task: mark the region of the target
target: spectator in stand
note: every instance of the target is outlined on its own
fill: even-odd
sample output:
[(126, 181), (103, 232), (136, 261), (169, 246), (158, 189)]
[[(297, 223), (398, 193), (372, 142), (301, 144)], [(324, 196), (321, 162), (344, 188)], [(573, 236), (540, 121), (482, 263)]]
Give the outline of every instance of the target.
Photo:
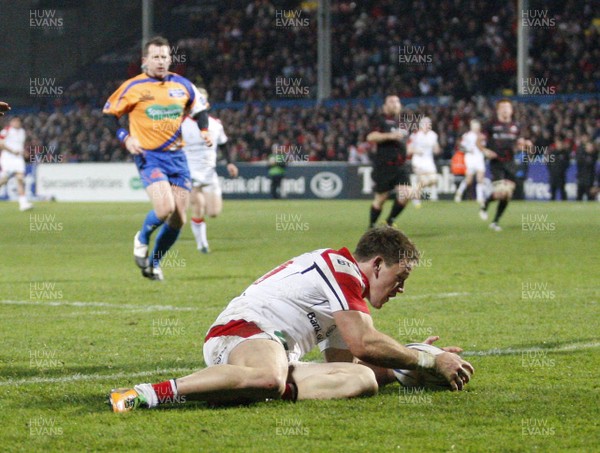
[(583, 201), (585, 195), (588, 201), (594, 200), (594, 195), (592, 193), (592, 189), (594, 184), (596, 169), (596, 163), (598, 159), (598, 151), (587, 135), (584, 135), (577, 149), (576, 155), (577, 165), (577, 201)]
[(569, 165), (570, 152), (564, 136), (561, 135), (556, 137), (555, 141), (550, 147), (548, 153), (548, 167), (550, 182), (550, 190), (551, 200), (555, 202), (557, 190), (560, 193), (560, 198), (563, 202), (567, 200), (566, 187), (566, 175)]

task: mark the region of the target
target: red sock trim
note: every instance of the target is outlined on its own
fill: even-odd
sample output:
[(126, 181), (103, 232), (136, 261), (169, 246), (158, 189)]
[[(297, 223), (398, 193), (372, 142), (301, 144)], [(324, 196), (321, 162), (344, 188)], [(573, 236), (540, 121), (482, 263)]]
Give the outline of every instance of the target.
[(155, 384), (151, 384), (158, 398), (159, 404), (165, 402), (173, 402), (174, 398), (174, 394), (172, 386), (170, 380)]
[(197, 218), (193, 217), (191, 218), (192, 222), (196, 223), (200, 224), (198, 223), (203, 223), (204, 221), (204, 217)]

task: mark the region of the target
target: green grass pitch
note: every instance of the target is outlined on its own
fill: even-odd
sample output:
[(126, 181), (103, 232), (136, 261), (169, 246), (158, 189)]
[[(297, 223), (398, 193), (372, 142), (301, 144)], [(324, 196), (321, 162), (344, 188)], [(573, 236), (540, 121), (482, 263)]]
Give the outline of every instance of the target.
[[(600, 360), (599, 307), (600, 210), (598, 204), (512, 202), (502, 220), (503, 232), (493, 232), (478, 217), (475, 203), (426, 202), (421, 210), (410, 207), (399, 217), (399, 225), (423, 252), (423, 260), (406, 283), (406, 293), (373, 313), (376, 327), (403, 342), (421, 341), (431, 333), (442, 336), (439, 345), (462, 345), (477, 372), (465, 392), (408, 393), (393, 385), (383, 388), (376, 397), (356, 400), (290, 403), (270, 402), (243, 407), (212, 409), (200, 403), (113, 415), (104, 401), (109, 388), (178, 377), (203, 366), (202, 343), (204, 334), (221, 309), (257, 277), (296, 254), (317, 248), (347, 246), (352, 250), (367, 223), (369, 201), (226, 201), (223, 216), (208, 221), (208, 232), (213, 254), (198, 254), (188, 225), (164, 264), (165, 283), (143, 280), (131, 257), (131, 241), (150, 204), (37, 203), (34, 212), (20, 213), (14, 204), (0, 203), (1, 238), (0, 316), (0, 447), (1, 451), (260, 451), (461, 451), (594, 451), (600, 448), (598, 396)], [(314, 352), (307, 359), (319, 360)]]

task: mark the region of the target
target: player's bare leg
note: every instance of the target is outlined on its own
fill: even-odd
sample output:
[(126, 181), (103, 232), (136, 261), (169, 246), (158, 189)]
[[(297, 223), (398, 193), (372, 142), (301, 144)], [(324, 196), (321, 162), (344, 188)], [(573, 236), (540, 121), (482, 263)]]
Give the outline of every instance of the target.
[(369, 223), (370, 229), (374, 227), (381, 214), (384, 204), (388, 197), (388, 193), (386, 192), (380, 193), (376, 192), (371, 206), (370, 213), (370, 225)]
[(416, 204), (420, 204), (423, 192), (426, 188), (427, 198), (434, 201), (438, 201), (437, 185), (438, 181), (438, 177), (437, 173), (427, 173), (419, 176), (419, 196), (415, 200)]
[(204, 195), (206, 204), (206, 215), (210, 217), (216, 217), (221, 214), (223, 206), (221, 194), (210, 191), (205, 191)]
[(296, 384), (298, 392), (297, 400), (318, 399), (336, 399), (363, 396), (371, 396), (377, 393), (378, 386), (375, 374), (370, 368), (359, 364), (351, 363), (298, 363), (290, 367), (292, 370), (289, 378)]
[(485, 202), (484, 185), (484, 179), (485, 175), (483, 171), (478, 171), (476, 174), (476, 199), (480, 206), (482, 208)]
[(454, 201), (458, 203), (462, 201), (463, 195), (465, 190), (471, 186), (473, 179), (473, 174), (471, 173), (467, 173), (465, 177), (461, 182), (458, 187), (456, 191)]
[(231, 351), (227, 364), (212, 366), (184, 377), (156, 384), (141, 384), (132, 389), (122, 389), (111, 394), (111, 404), (115, 412), (125, 412), (142, 404), (152, 407), (162, 403), (182, 402), (188, 400), (206, 401), (216, 403), (263, 401), (268, 398), (275, 399), (281, 398), (285, 391), (288, 371), (288, 363), (286, 354), (282, 345), (276, 341), (264, 339), (255, 339), (242, 342)]

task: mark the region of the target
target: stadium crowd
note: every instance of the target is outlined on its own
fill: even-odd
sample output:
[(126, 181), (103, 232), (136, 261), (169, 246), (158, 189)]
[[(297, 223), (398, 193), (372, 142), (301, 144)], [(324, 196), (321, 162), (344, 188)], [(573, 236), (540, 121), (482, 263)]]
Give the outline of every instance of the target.
[[(470, 118), (491, 119), (493, 104), (483, 96), (515, 94), (517, 12), (513, 2), (441, 0), (434, 8), (424, 0), (397, 2), (390, 0), (332, 1), (332, 99), (340, 99), (335, 107), (275, 107), (268, 103), (250, 104), (256, 100), (290, 99), (277, 90), (279, 82), (299, 84), (304, 101), (316, 93), (316, 3), (267, 0), (213, 2), (200, 8), (195, 0), (183, 0), (169, 14), (177, 15), (177, 21), (167, 15), (156, 16), (156, 28), (172, 38), (175, 57), (172, 69), (209, 90), (212, 102), (239, 101), (248, 103), (240, 109), (226, 108), (211, 112), (222, 119), (239, 161), (264, 161), (274, 146), (294, 147), (295, 160), (337, 160), (367, 162), (370, 146), (365, 140), (378, 106), (372, 101), (352, 105), (342, 99), (363, 99), (395, 92), (403, 98), (419, 96), (450, 96), (451, 101), (439, 106), (421, 105), (413, 110), (405, 109), (405, 125), (411, 132), (422, 115), (431, 116), (443, 150), (442, 157), (450, 158)], [(112, 79), (97, 82), (79, 81), (70, 85), (59, 99), (48, 99), (41, 113), (25, 115), (24, 123), (37, 159), (61, 155), (60, 162), (128, 160), (128, 154), (103, 126), (99, 109), (121, 81), (113, 79), (116, 72), (129, 77), (139, 73), (139, 48), (137, 44), (120, 55), (116, 51), (102, 57), (102, 62), (115, 61), (114, 71), (105, 71)], [(600, 87), (600, 23), (594, 17), (591, 0), (556, 2), (531, 0), (529, 19), (532, 63), (530, 77), (548, 94), (597, 91)], [(558, 141), (573, 152), (586, 140), (599, 141), (598, 100), (554, 101), (548, 95), (548, 105), (517, 103), (516, 117), (524, 127), (525, 134), (536, 143), (538, 153)], [(423, 61), (418, 64), (408, 61), (416, 55)]]
[[(497, 2), (493, 0), (439, 1), (435, 7), (425, 0), (402, 2), (390, 0), (371, 0), (359, 2), (341, 1), (332, 2), (332, 97), (337, 99), (380, 96), (400, 86), (402, 97), (450, 95), (461, 97), (482, 94), (513, 94), (516, 86), (516, 25), (518, 17), (514, 2)], [(246, 101), (270, 99), (277, 96), (277, 80), (283, 78), (295, 79), (311, 91), (316, 89), (317, 33), (316, 2), (304, 2), (304, 10), (282, 6), (280, 1), (256, 0), (243, 7), (225, 2), (203, 14), (191, 15), (186, 26), (178, 26), (180, 33), (188, 33), (177, 42), (177, 51), (187, 57), (178, 67), (189, 78), (208, 88), (216, 101)], [(595, 18), (591, 0), (548, 2), (532, 0), (525, 20), (530, 33), (531, 78), (538, 79), (538, 83), (558, 93), (593, 92), (600, 88), (600, 25)]]
[[(234, 158), (239, 161), (263, 161), (277, 146), (292, 153), (291, 159), (303, 161), (347, 161), (366, 163), (371, 146), (365, 140), (366, 134), (371, 131), (378, 104), (355, 104), (341, 101), (332, 107), (319, 106), (309, 107), (274, 107), (268, 103), (259, 105), (249, 104), (240, 109), (226, 108), (210, 112), (222, 120), (231, 143)], [(97, 161), (124, 161), (131, 158), (115, 137), (105, 128), (100, 110), (84, 103), (78, 103), (72, 108), (57, 108), (50, 114), (44, 112), (26, 115), (23, 122), (29, 137), (29, 148), (35, 149), (38, 160), (44, 155), (64, 156), (53, 161), (66, 162)], [(557, 144), (573, 153), (583, 144), (591, 140), (598, 149), (600, 142), (600, 102), (596, 99), (555, 101), (548, 104), (516, 103), (516, 117), (523, 127), (524, 134), (534, 142), (536, 154), (544, 153)], [(443, 158), (450, 158), (457, 147), (457, 141), (466, 130), (470, 119), (490, 120), (493, 114), (493, 101), (481, 97), (438, 105), (420, 105), (414, 109), (404, 108), (400, 119), (403, 127), (412, 132), (417, 130), (417, 123), (424, 115), (432, 118), (434, 130), (438, 132)]]
[[(513, 2), (497, 2), (493, 0), (439, 1), (434, 9), (426, 0), (399, 2), (389, 0), (369, 0), (361, 2), (332, 1), (332, 99), (372, 97), (395, 91), (402, 97), (433, 96), (452, 96), (464, 99), (474, 95), (516, 95), (516, 48), (518, 15)], [(173, 69), (208, 90), (214, 102), (269, 100), (282, 97), (281, 83), (296, 82), (304, 89), (305, 97), (315, 97), (317, 81), (317, 33), (316, 2), (288, 2), (264, 0), (236, 1), (203, 5), (188, 1), (156, 17), (156, 29), (171, 38), (174, 57)], [(540, 89), (552, 93), (591, 93), (600, 90), (600, 18), (594, 17), (593, 0), (570, 0), (563, 2), (531, 0), (525, 21), (529, 34), (531, 66), (527, 88), (533, 94)], [(103, 55), (98, 61), (114, 64), (104, 71), (108, 87), (89, 93), (99, 102), (114, 89), (113, 74), (120, 73), (124, 79), (139, 73), (139, 43), (129, 47)]]

